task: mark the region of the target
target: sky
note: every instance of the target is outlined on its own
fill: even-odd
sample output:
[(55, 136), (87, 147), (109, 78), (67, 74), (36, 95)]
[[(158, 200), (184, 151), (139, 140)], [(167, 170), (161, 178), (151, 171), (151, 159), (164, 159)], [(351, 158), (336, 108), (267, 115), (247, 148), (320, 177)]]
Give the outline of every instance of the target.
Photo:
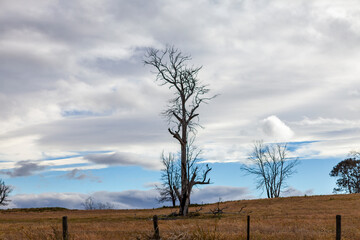
[(192, 56), (191, 66), (203, 66), (198, 77), (217, 97), (199, 109), (201, 127), (198, 132), (196, 143), (203, 151), (201, 158), (213, 168), (210, 174), (212, 184), (194, 190), (191, 202), (215, 202), (219, 199), (230, 200), (264, 198), (264, 193), (257, 189), (253, 176), (245, 175), (240, 169), (241, 164), (246, 163), (253, 142), (261, 139), (267, 143), (288, 142), (292, 156), (300, 158), (297, 171), (288, 181), (282, 196), (331, 194), (337, 180), (329, 176), (332, 167), (348, 156), (349, 151), (360, 150), (360, 67), (360, 5), (359, 1), (323, 0), (266, 1), (262, 0), (200, 0), (196, 1), (154, 0), (59, 1), (55, 0), (1, 0), (0, 5), (0, 177), (14, 189), (10, 197), (12, 201), (8, 207), (54, 207), (81, 208), (81, 203), (89, 196), (100, 202), (109, 202), (117, 208), (150, 208), (163, 205), (156, 202), (157, 192), (153, 187), (160, 182), (161, 152), (178, 152), (179, 145), (167, 132), (167, 122), (161, 115), (173, 93), (171, 89), (156, 83), (153, 69), (143, 64), (145, 50), (150, 47), (161, 49), (169, 44)]

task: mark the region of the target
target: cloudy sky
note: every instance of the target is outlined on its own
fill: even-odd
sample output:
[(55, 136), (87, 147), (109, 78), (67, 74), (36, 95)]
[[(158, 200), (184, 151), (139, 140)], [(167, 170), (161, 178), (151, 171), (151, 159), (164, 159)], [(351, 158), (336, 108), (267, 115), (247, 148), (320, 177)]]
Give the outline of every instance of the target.
[(13, 187), (11, 207), (63, 206), (70, 208), (79, 208), (82, 201), (89, 196), (115, 204), (118, 208), (156, 207), (153, 185), (160, 180), (160, 156), (162, 151), (177, 151), (177, 142), (167, 133), (167, 122), (160, 116), (173, 92), (154, 83), (155, 77), (151, 68), (142, 63), (147, 47), (163, 48), (167, 44), (174, 45), (193, 58), (191, 64), (203, 67), (198, 77), (220, 96), (200, 108), (200, 121), (204, 128), (198, 131), (197, 145), (203, 149), (203, 160), (212, 163), (211, 186), (195, 190), (193, 202), (212, 202), (222, 196), (223, 200), (265, 197), (257, 189), (251, 176), (245, 176), (240, 170), (240, 164), (245, 162), (253, 141), (262, 139), (266, 142), (289, 142), (292, 154), (301, 160), (296, 173), (288, 182), (288, 188), (284, 195), (331, 194), (336, 180), (329, 177), (330, 170), (338, 162), (345, 158), (350, 150), (360, 149), (360, 69), (357, 65), (360, 60), (360, 3), (356, 1), (301, 0), (289, 1), (242, 0), (202, 0), (196, 1), (152, 0), (114, 1), (1, 0), (0, 8), (0, 177)]

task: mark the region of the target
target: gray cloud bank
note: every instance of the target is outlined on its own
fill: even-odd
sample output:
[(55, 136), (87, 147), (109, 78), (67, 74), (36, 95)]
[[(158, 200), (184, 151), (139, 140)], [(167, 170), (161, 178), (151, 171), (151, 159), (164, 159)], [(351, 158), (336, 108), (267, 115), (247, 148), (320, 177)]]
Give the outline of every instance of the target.
[[(82, 204), (88, 196), (93, 197), (96, 202), (106, 203), (107, 202), (111, 204), (116, 208), (121, 209), (128, 209), (151, 208), (164, 206), (156, 201), (159, 196), (158, 191), (151, 189), (149, 190), (128, 190), (120, 192), (109, 192), (105, 191), (95, 192), (89, 195), (88, 194), (74, 193), (53, 193), (31, 194), (21, 194), (15, 195), (10, 198), (12, 201), (7, 208), (23, 208), (46, 207), (63, 207), (71, 209), (83, 209)], [(248, 189), (241, 187), (213, 186), (209, 186), (201, 189), (195, 189), (192, 195), (192, 203), (210, 203), (217, 202), (220, 196), (222, 201), (248, 199), (253, 198)]]
[[(159, 197), (158, 191), (154, 189), (148, 190), (129, 190), (118, 192), (99, 191), (91, 194), (75, 193), (53, 193), (31, 194), (20, 194), (12, 196), (11, 197), (12, 202), (5, 208), (24, 208), (47, 207), (64, 207), (70, 209), (83, 209), (82, 203), (90, 196), (97, 202), (104, 203), (109, 203), (117, 209), (131, 209), (154, 208), (160, 207), (167, 204), (170, 205), (170, 203), (158, 203), (156, 199)], [(216, 186), (208, 186), (200, 189), (194, 189), (191, 199), (191, 202), (200, 204), (204, 203), (214, 203), (220, 200), (222, 201), (226, 201), (248, 199), (253, 199), (254, 197), (251, 193), (248, 188), (242, 187)], [(283, 197), (294, 196), (312, 195), (314, 190), (301, 191), (292, 187), (288, 187), (283, 193)]]
[(39, 163), (28, 161), (20, 161), (15, 164), (15, 168), (10, 171), (1, 171), (0, 173), (3, 174), (7, 175), (11, 177), (19, 177), (30, 176), (35, 174), (45, 169), (45, 166), (41, 166)]

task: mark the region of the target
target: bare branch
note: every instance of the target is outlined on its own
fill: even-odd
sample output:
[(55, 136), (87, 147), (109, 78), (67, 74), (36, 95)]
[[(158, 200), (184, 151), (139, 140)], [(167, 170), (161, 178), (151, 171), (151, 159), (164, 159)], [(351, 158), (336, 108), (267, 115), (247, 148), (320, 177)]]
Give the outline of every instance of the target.
[(206, 166), (207, 169), (204, 171), (203, 176), (201, 181), (194, 181), (194, 185), (201, 184), (210, 184), (210, 179), (211, 178), (207, 179), (207, 175), (212, 169), (211, 167), (210, 169), (207, 163)]
[(183, 142), (183, 140), (180, 136), (178, 130), (177, 132), (173, 132), (169, 127), (168, 130), (172, 136), (176, 139), (182, 144)]

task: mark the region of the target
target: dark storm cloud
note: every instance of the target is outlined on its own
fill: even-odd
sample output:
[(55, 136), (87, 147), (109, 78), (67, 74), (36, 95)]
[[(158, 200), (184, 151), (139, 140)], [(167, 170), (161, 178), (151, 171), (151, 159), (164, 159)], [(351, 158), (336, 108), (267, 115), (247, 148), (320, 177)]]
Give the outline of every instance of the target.
[(36, 174), (36, 173), (45, 169), (45, 166), (42, 166), (38, 163), (33, 162), (29, 161), (19, 161), (21, 162), (17, 162), (15, 168), (10, 171), (1, 171), (2, 174), (5, 174), (11, 177), (17, 177), (30, 176)]

